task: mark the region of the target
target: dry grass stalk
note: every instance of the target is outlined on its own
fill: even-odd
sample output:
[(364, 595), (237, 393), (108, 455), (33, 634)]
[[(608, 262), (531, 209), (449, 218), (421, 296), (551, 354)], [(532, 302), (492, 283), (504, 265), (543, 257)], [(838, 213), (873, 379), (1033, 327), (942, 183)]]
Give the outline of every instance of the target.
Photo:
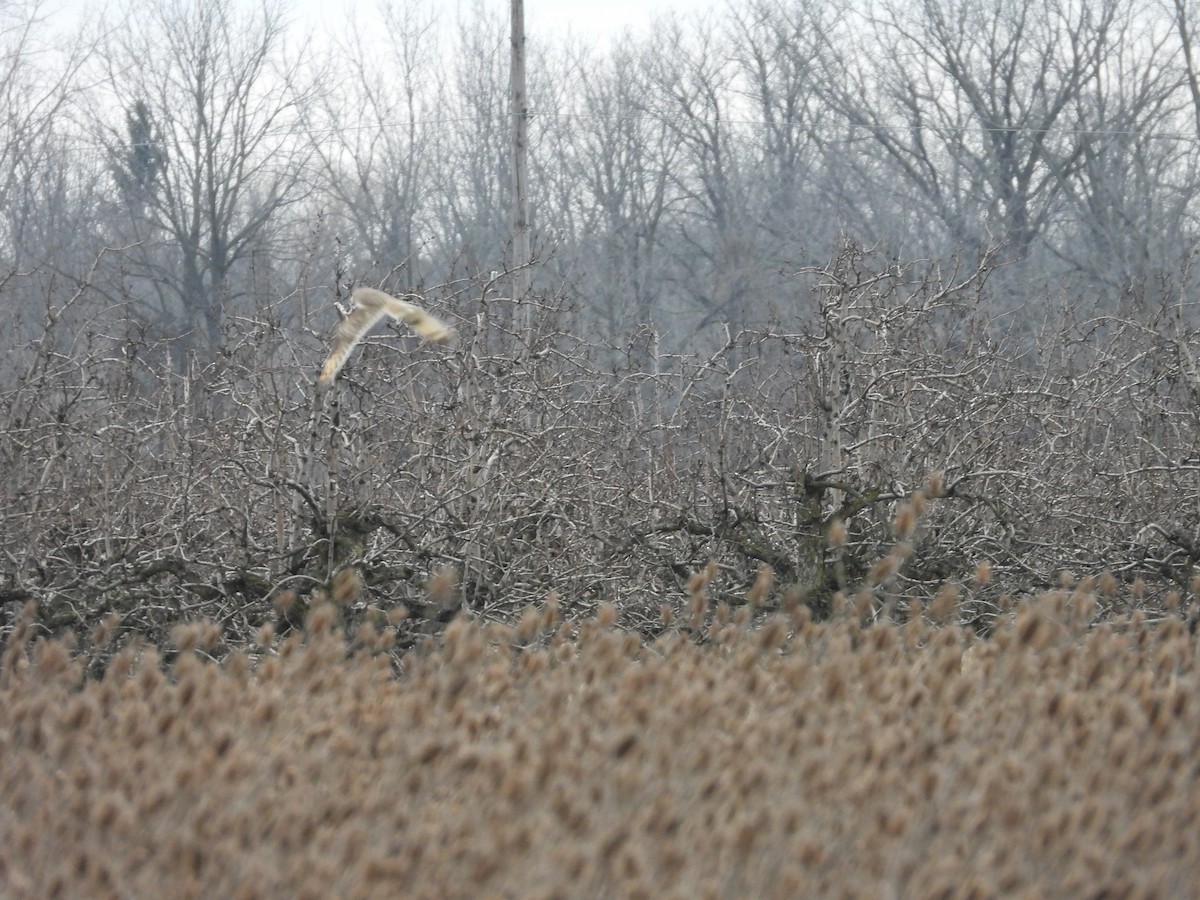
[[(1132, 615), (1122, 627), (1092, 626), (1076, 614), (1095, 596), (1086, 582), (1025, 600), (986, 643), (956, 626), (930, 627), (912, 607), (904, 629), (864, 624), (853, 614), (814, 624), (806, 605), (755, 623), (750, 605), (716, 613), (705, 644), (689, 629), (671, 628), (650, 645), (617, 626), (617, 607), (603, 603), (590, 623), (563, 623), (558, 596), (530, 607), (515, 630), (458, 617), (439, 639), (405, 657), (402, 677), (377, 652), (395, 638), (382, 612), (366, 618), (352, 645), (340, 633), (334, 601), (311, 606), (306, 631), (277, 644), (272, 628), (260, 631), (261, 651), (231, 654), (222, 666), (196, 653), (180, 654), (168, 676), (152, 648), (126, 647), (100, 679), (84, 680), (88, 651), (37, 638), (31, 616), (0, 654), (0, 877), (14, 894), (325, 896), (415, 895), (770, 896), (995, 894), (1061, 896), (1111, 892), (1187, 896), (1200, 884), (1200, 790), (1190, 750), (1200, 729), (1200, 657), (1184, 621)], [(175, 631), (180, 648), (210, 649), (220, 630), (204, 621)], [(947, 585), (929, 607), (930, 618), (950, 618), (962, 592)], [(706, 566), (689, 585), (706, 610), (716, 566)]]

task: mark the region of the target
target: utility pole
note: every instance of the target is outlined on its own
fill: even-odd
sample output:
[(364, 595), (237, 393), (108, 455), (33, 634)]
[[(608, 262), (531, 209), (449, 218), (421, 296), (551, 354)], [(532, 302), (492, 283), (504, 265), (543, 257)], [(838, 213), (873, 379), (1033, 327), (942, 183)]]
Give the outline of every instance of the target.
[(514, 277), (513, 282), (514, 301), (523, 313), (519, 322), (526, 351), (532, 348), (534, 320), (531, 292), (532, 273), (530, 267), (532, 255), (527, 184), (528, 119), (529, 115), (526, 86), (525, 55), (524, 0), (511, 0), (511, 90), (512, 122), (512, 168), (513, 176), (512, 209), (513, 224), (512, 237)]

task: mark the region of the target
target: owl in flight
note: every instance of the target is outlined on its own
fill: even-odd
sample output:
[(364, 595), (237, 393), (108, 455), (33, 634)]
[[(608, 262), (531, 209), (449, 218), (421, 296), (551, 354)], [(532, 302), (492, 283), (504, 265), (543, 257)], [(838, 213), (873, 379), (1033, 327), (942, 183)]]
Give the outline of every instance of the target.
[(386, 315), (406, 323), (423, 339), (444, 344), (453, 344), (457, 336), (455, 330), (414, 304), (393, 297), (381, 291), (367, 287), (360, 287), (351, 294), (351, 310), (341, 323), (333, 341), (330, 353), (323, 366), (318, 382), (321, 387), (327, 387), (333, 382), (355, 347), (378, 321)]

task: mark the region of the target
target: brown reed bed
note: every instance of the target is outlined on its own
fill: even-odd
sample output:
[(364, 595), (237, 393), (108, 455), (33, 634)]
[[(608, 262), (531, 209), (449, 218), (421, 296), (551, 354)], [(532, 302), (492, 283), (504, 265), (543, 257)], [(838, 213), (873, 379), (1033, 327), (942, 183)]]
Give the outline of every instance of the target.
[(5, 896), (236, 897), (784, 897), (1195, 896), (1200, 888), (1200, 711), (1196, 641), (1180, 617), (1089, 624), (1094, 599), (1085, 587), (1032, 598), (1018, 606), (987, 640), (919, 614), (903, 625), (864, 625), (851, 601), (832, 622), (813, 624), (804, 610), (759, 619), (716, 611), (648, 642), (620, 628), (612, 606), (587, 622), (559, 624), (553, 610), (531, 610), (517, 628), (459, 620), (392, 670), (386, 628), (345, 638), (330, 605), (312, 611), (305, 632), (278, 643), (268, 628), (254, 652), (233, 651), (219, 664), (201, 658), (220, 636), (202, 623), (175, 634), (182, 651), (168, 666), (150, 647), (122, 649), (101, 678), (83, 678), (88, 656), (19, 629), (5, 649), (0, 677), (0, 882)]

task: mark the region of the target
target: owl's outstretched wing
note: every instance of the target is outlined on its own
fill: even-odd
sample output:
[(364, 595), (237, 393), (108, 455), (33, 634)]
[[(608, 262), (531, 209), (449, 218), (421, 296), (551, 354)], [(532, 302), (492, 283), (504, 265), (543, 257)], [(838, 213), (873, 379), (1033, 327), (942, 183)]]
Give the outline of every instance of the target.
[(333, 340), (330, 353), (324, 364), (319, 379), (319, 384), (324, 387), (332, 383), (356, 346), (383, 316), (387, 315), (408, 324), (422, 339), (445, 344), (453, 343), (456, 338), (454, 329), (410, 302), (398, 299), (374, 288), (360, 287), (351, 296), (352, 306), (351, 311), (342, 322)]

